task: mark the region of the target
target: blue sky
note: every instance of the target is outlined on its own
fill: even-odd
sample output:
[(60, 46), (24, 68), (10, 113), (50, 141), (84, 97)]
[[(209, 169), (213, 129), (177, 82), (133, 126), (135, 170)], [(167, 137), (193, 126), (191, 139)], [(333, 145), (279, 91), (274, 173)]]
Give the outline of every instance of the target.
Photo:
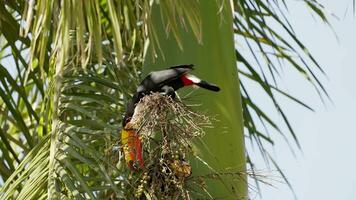
[[(304, 80), (293, 71), (288, 69), (283, 72), (283, 88), (299, 97), (313, 107), (317, 112), (311, 112), (291, 103), (285, 99), (281, 99), (281, 103), (291, 120), (301, 142), (303, 152), (297, 151), (295, 158), (290, 152), (287, 145), (282, 138), (277, 138), (277, 144), (273, 150), (273, 154), (292, 184), (299, 200), (349, 200), (356, 199), (356, 160), (355, 156), (356, 148), (356, 134), (355, 130), (356, 120), (356, 69), (355, 65), (356, 59), (356, 20), (352, 12), (352, 0), (322, 0), (321, 3), (325, 6), (328, 13), (329, 19), (338, 39), (330, 28), (312, 16), (299, 1), (289, 1), (289, 17), (296, 33), (320, 63), (328, 75), (328, 79), (322, 77), (323, 82), (331, 96), (333, 103), (327, 102), (323, 105), (314, 89), (306, 84)], [(295, 199), (286, 185), (276, 182), (272, 182), (275, 187), (263, 186), (262, 199), (267, 200), (284, 200)], [(266, 104), (264, 108), (268, 109), (272, 105)], [(260, 199), (252, 194), (251, 198)], [(277, 173), (265, 172), (272, 175)], [(332, 13), (339, 18), (332, 17)], [(261, 164), (262, 160), (256, 161)]]

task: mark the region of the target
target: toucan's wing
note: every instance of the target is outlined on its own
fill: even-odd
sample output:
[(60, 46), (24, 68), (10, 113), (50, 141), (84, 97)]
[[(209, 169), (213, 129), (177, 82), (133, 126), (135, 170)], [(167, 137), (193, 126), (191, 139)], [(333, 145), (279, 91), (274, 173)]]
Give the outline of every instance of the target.
[(168, 82), (170, 81), (178, 78), (192, 70), (191, 68), (178, 68), (178, 67), (176, 68), (169, 69), (158, 71), (152, 72), (150, 75), (150, 79), (155, 83), (158, 85), (158, 84), (162, 84), (163, 85)]
[(194, 65), (192, 64), (184, 64), (186, 65), (182, 65), (172, 66), (167, 69), (171, 69), (184, 68), (188, 68), (192, 70), (194, 69)]
[(193, 69), (190, 67), (180, 67), (176, 66), (178, 67), (166, 69), (164, 70), (151, 72), (140, 84), (137, 90), (137, 92), (153, 91), (158, 90), (163, 86), (170, 82), (179, 78), (185, 74), (186, 74)]

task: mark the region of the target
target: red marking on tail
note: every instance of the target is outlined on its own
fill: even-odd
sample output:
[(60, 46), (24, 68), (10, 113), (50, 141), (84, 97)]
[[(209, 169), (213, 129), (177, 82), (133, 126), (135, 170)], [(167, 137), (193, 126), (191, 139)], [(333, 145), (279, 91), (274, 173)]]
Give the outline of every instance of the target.
[(184, 86), (187, 86), (192, 85), (195, 83), (186, 76), (188, 75), (183, 75), (182, 77), (181, 75), (181, 79), (182, 81)]

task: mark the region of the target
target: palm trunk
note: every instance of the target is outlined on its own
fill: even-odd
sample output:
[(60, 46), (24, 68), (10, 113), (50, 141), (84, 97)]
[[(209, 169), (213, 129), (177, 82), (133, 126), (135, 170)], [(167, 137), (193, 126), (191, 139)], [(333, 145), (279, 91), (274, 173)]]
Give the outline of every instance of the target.
[(245, 175), (239, 176), (240, 174), (245, 172), (245, 158), (242, 115), (242, 110), (238, 76), (234, 51), (234, 45), (231, 8), (230, 1), (216, 0), (207, 0), (201, 1), (198, 8), (202, 22), (202, 40), (200, 43), (191, 31), (186, 32), (186, 28), (179, 27), (180, 39), (183, 49), (180, 49), (176, 39), (172, 34), (167, 37), (161, 18), (160, 12), (158, 8), (153, 10), (153, 24), (156, 31), (159, 44), (164, 55), (159, 54), (157, 58), (153, 59), (152, 52), (148, 52), (145, 62), (145, 72), (160, 69), (166, 66), (181, 64), (195, 64), (195, 74), (201, 78), (217, 84), (221, 87), (221, 91), (217, 93), (201, 90), (197, 91), (189, 98), (189, 102), (203, 104), (197, 108), (201, 112), (207, 113), (211, 116), (215, 116), (214, 127), (206, 129), (206, 135), (201, 142), (196, 142), (197, 156), (209, 164), (207, 165), (202, 162), (191, 162), (193, 166), (193, 176), (212, 174), (217, 173), (221, 175), (206, 179), (209, 194), (215, 199), (247, 199), (247, 183)]

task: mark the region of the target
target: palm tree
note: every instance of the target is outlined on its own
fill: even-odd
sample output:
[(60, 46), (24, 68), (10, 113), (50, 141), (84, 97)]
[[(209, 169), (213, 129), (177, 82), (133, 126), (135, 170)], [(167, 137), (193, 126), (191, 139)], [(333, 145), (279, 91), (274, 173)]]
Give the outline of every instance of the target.
[[(193, 102), (202, 99), (199, 110), (218, 117), (213, 129), (206, 130), (206, 136), (196, 144), (196, 153), (193, 168), (193, 177), (214, 174), (214, 179), (206, 179), (206, 198), (247, 199), (247, 183), (246, 174), (256, 177), (253, 160), (245, 150), (244, 137), (257, 145), (265, 159), (279, 169), (277, 164), (265, 149), (265, 145), (273, 145), (275, 134), (271, 135), (261, 129), (260, 123), (288, 138), (277, 123), (254, 102), (245, 86), (250, 81), (257, 83), (264, 91), (282, 117), (293, 139), (299, 147), (297, 137), (274, 95), (282, 95), (311, 110), (301, 101), (278, 88), (279, 65), (283, 60), (286, 66), (294, 68), (312, 84), (321, 95), (327, 94), (314, 71), (323, 72), (314, 58), (297, 38), (284, 13), (287, 9), (287, 2), (263, 1), (225, 1), (221, 0), (197, 1), (126, 1), (112, 0), (90, 1), (6, 1), (0, 5), (0, 82), (0, 151), (0, 176), (3, 182), (0, 192), (1, 199), (43, 199), (47, 198), (86, 199), (128, 198), (132, 189), (125, 184), (130, 181), (130, 173), (123, 165), (117, 143), (118, 132), (125, 103), (137, 84), (141, 74), (159, 67), (181, 63), (193, 63), (197, 65), (196, 73), (219, 84), (223, 89), (220, 94), (195, 93), (190, 98)], [(323, 7), (316, 1), (304, 0), (305, 4), (324, 21)], [(241, 51), (242, 46), (249, 51)], [(246, 172), (246, 162), (250, 172)], [(284, 180), (289, 184), (281, 170)]]

